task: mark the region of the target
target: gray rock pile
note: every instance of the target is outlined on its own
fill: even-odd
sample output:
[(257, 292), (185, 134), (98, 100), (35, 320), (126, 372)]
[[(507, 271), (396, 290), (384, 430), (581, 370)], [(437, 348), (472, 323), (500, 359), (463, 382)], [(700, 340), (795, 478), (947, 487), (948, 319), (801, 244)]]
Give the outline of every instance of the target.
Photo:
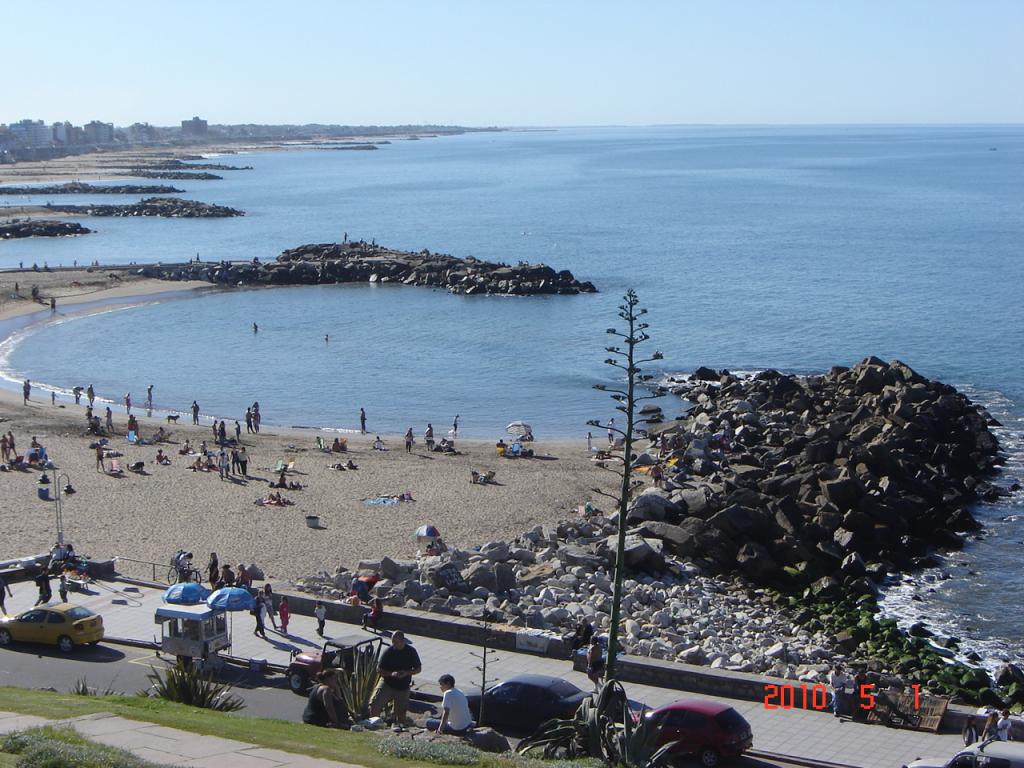
[(234, 285), (309, 285), (359, 282), (368, 283), (392, 283), (443, 288), (452, 293), (468, 295), (485, 294), (518, 295), (554, 294), (570, 295), (597, 291), (591, 282), (578, 282), (569, 270), (557, 271), (546, 265), (521, 263), (515, 266), (486, 262), (470, 257), (462, 259), (425, 250), (418, 252), (395, 251), (375, 244), (359, 241), (340, 244), (305, 245), (285, 251), (272, 263), (253, 262), (162, 266), (153, 264), (142, 271), (147, 276), (173, 280), (203, 280)]
[(243, 211), (229, 207), (175, 198), (152, 197), (144, 199), (137, 203), (121, 205), (47, 205), (48, 209), (57, 212), (79, 214), (102, 217), (152, 216), (186, 218), (214, 218), (244, 216)]
[(120, 173), (116, 175), (140, 178), (178, 180), (222, 180), (224, 177), (211, 173), (202, 171), (194, 172), (156, 169), (135, 168), (129, 171)]
[(86, 234), (93, 231), (75, 222), (69, 222), (53, 220), (15, 220), (7, 222), (0, 222), (0, 240), (33, 237), (59, 237)]
[(930, 550), (961, 548), (963, 533), (980, 527), (967, 507), (981, 499), (991, 500), (1006, 492), (988, 480), (999, 460), (997, 441), (988, 428), (995, 420), (950, 386), (924, 378), (899, 361), (888, 364), (872, 356), (852, 368), (836, 367), (822, 376), (795, 376), (766, 371), (750, 378), (700, 371), (685, 381), (672, 384), (672, 391), (695, 405), (683, 419), (650, 429), (662, 434), (647, 457), (675, 463), (667, 469), (664, 490), (651, 490), (637, 498), (629, 515), (676, 556), (691, 558), (712, 571), (741, 573), (754, 583), (791, 588), (809, 586), (815, 594), (868, 593), (887, 572), (902, 572), (932, 564)]
[(112, 185), (106, 184), (100, 185), (81, 182), (69, 182), (64, 184), (28, 187), (0, 187), (0, 195), (32, 195), (36, 196), (47, 195), (78, 194), (177, 194), (185, 191), (168, 185)]
[[(616, 526), (605, 517), (567, 521), (555, 527), (536, 527), (513, 542), (493, 541), (472, 552), (454, 551), (441, 556), (405, 561), (386, 559), (360, 562), (353, 572), (345, 568), (298, 580), (295, 586), (331, 600), (347, 597), (355, 577), (378, 573), (382, 578), (374, 587), (375, 593), (393, 605), (569, 634), (581, 618), (589, 617), (597, 628), (609, 629)], [(702, 574), (700, 568), (665, 554), (659, 541), (634, 533), (629, 538), (626, 557), (639, 569), (625, 581), (623, 648), (631, 654), (734, 670), (769, 673), (791, 679), (818, 680), (828, 672), (828, 660), (849, 657), (831, 649), (827, 635), (795, 628), (790, 618), (774, 606), (766, 590), (752, 588), (738, 579), (713, 578)]]

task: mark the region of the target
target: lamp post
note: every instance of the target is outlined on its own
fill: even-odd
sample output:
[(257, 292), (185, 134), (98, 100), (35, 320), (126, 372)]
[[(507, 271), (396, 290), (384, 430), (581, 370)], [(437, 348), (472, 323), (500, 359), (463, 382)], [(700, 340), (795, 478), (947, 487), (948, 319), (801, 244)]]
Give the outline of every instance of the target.
[(59, 546), (63, 546), (64, 542), (63, 515), (62, 484), (65, 480), (70, 487), (70, 479), (67, 473), (61, 473), (55, 477), (55, 501), (56, 521), (57, 543)]

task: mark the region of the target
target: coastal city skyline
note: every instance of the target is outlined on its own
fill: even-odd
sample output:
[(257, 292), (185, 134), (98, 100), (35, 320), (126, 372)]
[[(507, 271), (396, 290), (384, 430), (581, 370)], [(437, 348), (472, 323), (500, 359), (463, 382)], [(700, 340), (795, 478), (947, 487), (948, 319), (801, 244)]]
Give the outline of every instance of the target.
[[(524, 126), (699, 124), (839, 124), (1024, 123), (1024, 106), (1012, 90), (1024, 77), (1018, 44), (1024, 30), (1024, 5), (1001, 1), (979, 4), (921, 1), (900, 3), (646, 4), (641, 12), (605, 2), (503, 5), (462, 3), (441, 7), (402, 2), (367, 5), (317, 2), (265, 24), (258, 5), (180, 3), (169, 9), (136, 7), (127, 15), (122, 4), (62, 9), (63, 23), (48, 31), (48, 56), (38, 57), (31, 36), (9, 40), (12, 60), (34, 60), (33, 77), (9, 80), (2, 119), (69, 120), (77, 125), (100, 118), (119, 127), (142, 123), (165, 127), (197, 113), (213, 123), (393, 125), (438, 124)], [(10, 28), (30, 28), (38, 22), (38, 11), (24, 4), (5, 10)], [(189, 35), (151, 35), (154, 28), (188, 27)], [(139, 61), (163, 62), (162, 66), (124, 66)], [(75, 70), (73, 89), (65, 73)]]

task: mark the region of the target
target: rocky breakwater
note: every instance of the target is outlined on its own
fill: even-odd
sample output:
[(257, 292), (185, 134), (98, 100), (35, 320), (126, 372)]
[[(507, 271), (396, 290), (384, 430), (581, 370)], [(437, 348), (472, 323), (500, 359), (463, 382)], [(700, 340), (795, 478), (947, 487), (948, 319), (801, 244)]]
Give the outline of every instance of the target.
[(79, 182), (69, 182), (64, 184), (29, 187), (0, 187), (0, 195), (30, 195), (34, 196), (49, 195), (76, 194), (176, 194), (185, 191), (168, 185), (98, 185)]
[(47, 205), (48, 209), (57, 212), (79, 214), (101, 217), (151, 216), (185, 218), (217, 218), (243, 216), (244, 212), (238, 209), (195, 201), (154, 197), (144, 199), (138, 203), (122, 205)]
[(122, 176), (128, 176), (136, 178), (162, 179), (175, 180), (222, 180), (224, 177), (208, 172), (195, 172), (155, 169), (136, 168), (129, 171), (116, 174)]
[[(809, 587), (814, 594), (867, 593), (886, 575), (934, 564), (928, 553), (934, 548), (957, 549), (963, 545), (963, 534), (979, 528), (968, 507), (1003, 492), (989, 480), (1000, 457), (989, 414), (948, 385), (926, 379), (902, 363), (869, 358), (851, 368), (835, 367), (824, 375), (803, 377), (768, 371), (746, 378), (708, 372), (672, 386), (672, 391), (695, 404), (683, 420), (661, 426), (660, 459), (675, 459), (662, 489), (638, 496), (630, 516), (638, 522), (668, 522), (674, 527), (657, 530), (676, 554), (692, 557), (713, 570), (741, 573), (755, 583), (792, 589)], [(651, 463), (657, 457), (649, 452), (640, 461)]]
[(534, 265), (521, 263), (516, 266), (481, 261), (472, 257), (463, 259), (427, 251), (413, 252), (396, 251), (366, 242), (350, 242), (342, 244), (306, 245), (284, 251), (275, 262), (265, 263), (257, 261), (239, 263), (195, 264), (169, 266), (151, 265), (139, 271), (147, 276), (175, 280), (201, 280), (236, 285), (305, 285), (347, 283), (391, 283), (443, 288), (452, 293), (467, 295), (488, 294), (513, 295), (557, 294), (562, 295), (595, 292), (594, 284), (579, 281), (567, 270), (557, 271), (543, 264)]
[(93, 231), (75, 222), (70, 222), (51, 220), (32, 220), (16, 221), (0, 222), (0, 239), (15, 239), (31, 237), (59, 237), (86, 234)]

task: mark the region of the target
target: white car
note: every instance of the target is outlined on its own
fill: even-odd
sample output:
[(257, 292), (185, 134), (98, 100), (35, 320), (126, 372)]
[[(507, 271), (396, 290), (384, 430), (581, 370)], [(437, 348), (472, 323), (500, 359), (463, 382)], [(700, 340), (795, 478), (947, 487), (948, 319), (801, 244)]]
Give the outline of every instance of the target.
[(1024, 768), (1024, 742), (990, 740), (983, 742), (979, 742), (966, 747), (950, 759), (936, 758), (919, 758), (902, 768)]

